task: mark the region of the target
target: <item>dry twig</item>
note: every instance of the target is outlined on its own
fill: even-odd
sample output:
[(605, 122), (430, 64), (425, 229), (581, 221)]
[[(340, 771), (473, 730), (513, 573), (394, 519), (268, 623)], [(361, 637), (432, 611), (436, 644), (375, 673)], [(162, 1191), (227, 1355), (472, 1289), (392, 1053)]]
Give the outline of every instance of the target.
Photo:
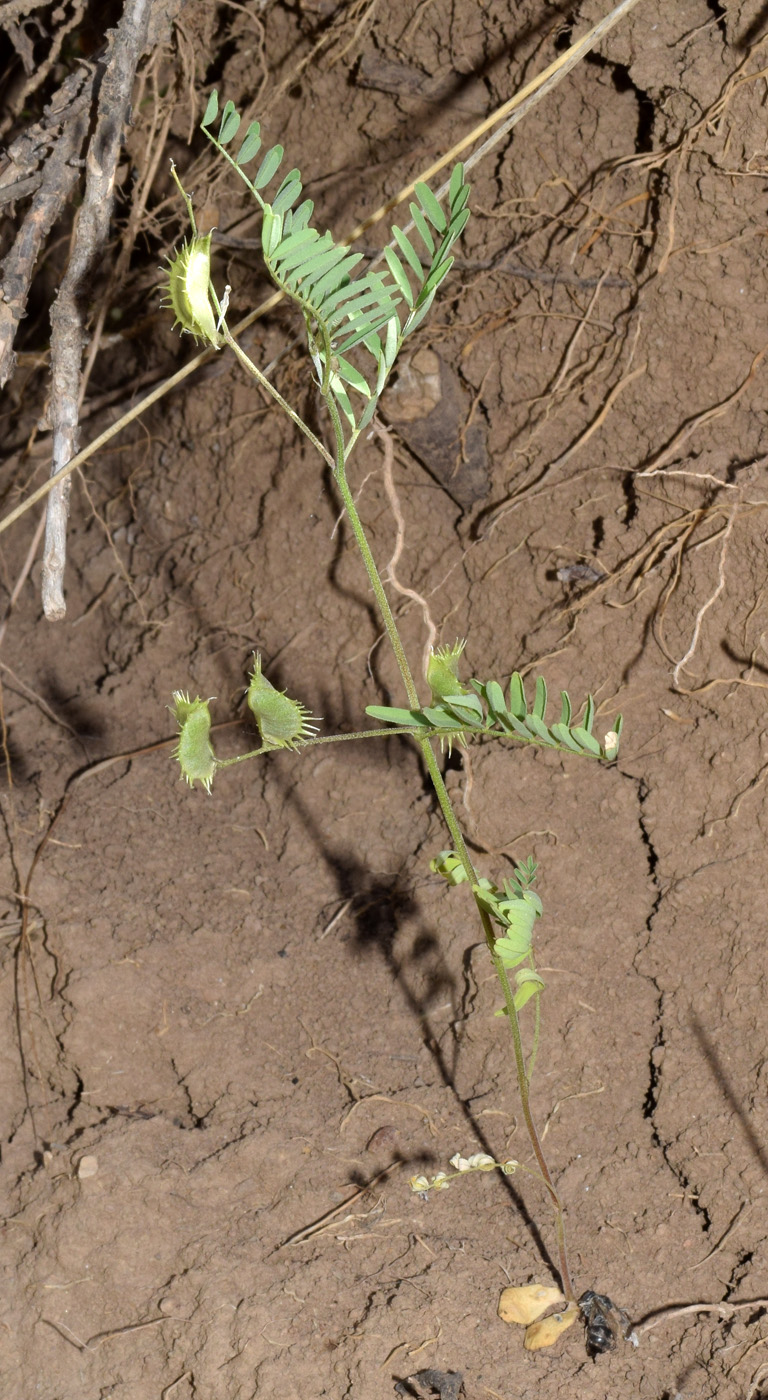
[[(125, 11), (114, 33), (111, 56), (100, 88), (96, 126), (88, 147), (84, 199), (76, 220), (70, 261), (51, 314), (51, 417), (53, 428), (52, 476), (75, 455), (82, 358), (85, 335), (83, 300), (87, 281), (108, 238), (116, 172), (138, 61), (145, 49), (152, 0), (126, 0)], [(42, 582), (42, 598), (45, 615), (51, 620), (60, 620), (66, 613), (63, 588), (70, 479), (53, 487), (48, 500)]]
[[(77, 161), (87, 130), (97, 70), (80, 70), (69, 76), (46, 109), (42, 120), (11, 145), (7, 153), (10, 163), (0, 182), (0, 204), (20, 198), (35, 189), (34, 199), (3, 265), (3, 280), (0, 289), (0, 389), (4, 385), (15, 367), (13, 345), (19, 322), (24, 317), (32, 278), (39, 255), (51, 229), (59, 217), (80, 177)], [(35, 173), (42, 149), (52, 143), (52, 148), (41, 171)]]

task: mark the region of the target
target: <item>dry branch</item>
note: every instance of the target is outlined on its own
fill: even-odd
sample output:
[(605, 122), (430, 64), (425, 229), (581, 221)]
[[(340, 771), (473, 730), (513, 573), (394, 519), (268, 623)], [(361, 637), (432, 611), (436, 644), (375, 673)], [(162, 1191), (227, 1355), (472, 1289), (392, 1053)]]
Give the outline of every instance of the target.
[[(13, 346), (19, 323), (26, 313), (27, 298), (38, 257), (51, 229), (59, 217), (79, 178), (77, 159), (87, 132), (90, 108), (96, 77), (95, 70), (81, 69), (68, 77), (45, 110), (43, 118), (15, 141), (7, 152), (9, 164), (0, 180), (0, 204), (20, 198), (34, 190), (34, 198), (12, 247), (3, 263), (3, 280), (0, 289), (0, 389), (16, 367)], [(42, 170), (38, 169), (42, 151), (53, 143)]]
[[(152, 0), (127, 0), (122, 18), (113, 34), (112, 49), (100, 89), (96, 125), (87, 150), (85, 196), (76, 220), (70, 261), (51, 314), (51, 418), (53, 429), (52, 475), (75, 455), (82, 356), (85, 339), (84, 303), (90, 277), (107, 240), (112, 209), (116, 171), (137, 65), (145, 46)], [(66, 549), (66, 529), (70, 478), (52, 488), (48, 501), (41, 598), (46, 617), (57, 621), (67, 612), (62, 589)]]

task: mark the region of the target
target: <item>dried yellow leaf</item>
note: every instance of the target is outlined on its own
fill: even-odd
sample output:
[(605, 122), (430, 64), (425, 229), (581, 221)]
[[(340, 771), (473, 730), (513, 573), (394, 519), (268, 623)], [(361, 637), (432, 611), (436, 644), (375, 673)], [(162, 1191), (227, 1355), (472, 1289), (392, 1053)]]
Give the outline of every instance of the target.
[(568, 1329), (576, 1320), (579, 1315), (579, 1309), (574, 1303), (563, 1312), (558, 1312), (534, 1322), (527, 1327), (524, 1342), (525, 1349), (530, 1350), (539, 1349), (553, 1345), (564, 1331)]
[(501, 1295), (498, 1308), (498, 1315), (504, 1322), (526, 1326), (538, 1319), (549, 1308), (565, 1301), (564, 1296), (558, 1288), (534, 1284), (525, 1286), (512, 1286), (504, 1289)]

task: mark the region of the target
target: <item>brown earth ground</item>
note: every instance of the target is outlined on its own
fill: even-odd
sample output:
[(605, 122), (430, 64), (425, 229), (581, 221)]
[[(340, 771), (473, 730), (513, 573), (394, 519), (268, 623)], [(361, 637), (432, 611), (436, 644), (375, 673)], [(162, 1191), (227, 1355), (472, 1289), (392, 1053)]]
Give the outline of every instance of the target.
[[(169, 759), (171, 691), (213, 696), (222, 753), (247, 747), (241, 692), (252, 653), (332, 731), (357, 727), (366, 705), (402, 699), (337, 498), (311, 450), (224, 354), (91, 461), (73, 493), (65, 623), (44, 623), (34, 569), (3, 638), (1, 679), (7, 731), (2, 872), (3, 1395), (18, 1400), (230, 1400), (455, 1395), (441, 1373), (461, 1372), (466, 1399), (768, 1397), (768, 1055), (766, 1047), (767, 474), (766, 5), (755, 0), (641, 0), (628, 19), (471, 174), (473, 215), (454, 271), (414, 346), (421, 354), (388, 403), (405, 537), (397, 578), (425, 596), (441, 642), (466, 635), (468, 674), (503, 678), (517, 667), (599, 700), (601, 733), (622, 709), (626, 736), (614, 767), (489, 744), (443, 762), (481, 868), (498, 880), (531, 851), (540, 863), (544, 1035), (532, 1096), (566, 1214), (576, 1286), (608, 1292), (638, 1323), (670, 1305), (702, 1304), (589, 1361), (580, 1327), (536, 1355), (495, 1314), (504, 1285), (553, 1279), (553, 1226), (545, 1194), (533, 1179), (473, 1176), (423, 1201), (407, 1178), (442, 1169), (457, 1150), (529, 1157), (497, 986), (466, 896), (429, 875), (428, 860), (448, 843), (415, 753), (401, 740), (281, 755), (219, 775), (211, 797), (183, 788)], [(254, 4), (188, 2), (136, 106), (121, 178), (126, 201), (147, 160), (158, 104), (175, 103), (140, 245), (90, 385), (86, 439), (125, 410), (136, 385), (168, 374), (191, 354), (157, 310), (157, 265), (183, 226), (166, 171), (171, 154), (219, 231), (216, 277), (233, 285), (234, 320), (264, 295), (250, 207), (192, 129), (212, 84), (256, 116), (302, 170), (321, 224), (343, 234), (551, 61), (608, 3)], [(396, 543), (379, 439), (370, 439), (353, 460), (352, 483), (382, 566)], [(9, 444), (43, 411), (46, 327), (40, 311), (3, 409)], [(284, 306), (250, 332), (252, 353), (264, 365), (290, 346), (297, 322)], [(273, 370), (282, 392), (313, 413), (305, 357), (293, 348)], [(3, 469), (7, 503), (45, 476), (45, 456), (17, 452)], [(3, 588), (13, 590), (35, 526), (29, 514), (4, 539)], [(425, 644), (423, 611), (392, 590), (413, 662)], [(53, 291), (67, 247), (58, 245), (45, 274)]]

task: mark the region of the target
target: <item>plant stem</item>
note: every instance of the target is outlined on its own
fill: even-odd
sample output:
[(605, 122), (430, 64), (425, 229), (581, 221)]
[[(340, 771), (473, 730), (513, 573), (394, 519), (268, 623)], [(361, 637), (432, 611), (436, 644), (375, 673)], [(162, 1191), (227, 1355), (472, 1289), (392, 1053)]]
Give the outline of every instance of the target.
[[(496, 972), (504, 994), (506, 1011), (512, 1034), (518, 1083), (525, 1123), (539, 1168), (552, 1200), (555, 1212), (555, 1221), (562, 1289), (569, 1302), (576, 1302), (576, 1297), (571, 1278), (567, 1254), (563, 1207), (551, 1176), (530, 1107), (529, 1080), (526, 1071), (519, 1022), (506, 969), (492, 946), (490, 950)], [(488, 919), (487, 912), (481, 909), (480, 913)]]
[[(351, 443), (345, 447), (343, 430), (337, 406), (326, 386), (323, 396), (332, 423), (336, 448), (335, 459), (239, 346), (223, 323), (222, 336), (245, 368), (270, 394), (317, 449), (331, 467), (373, 591), (406, 691), (410, 708), (419, 709), (418, 693), (397, 626), (346, 476), (346, 459)], [(576, 1300), (568, 1264), (563, 1207), (551, 1176), (530, 1107), (529, 1076), (526, 1068), (518, 1015), (506, 970), (496, 952), (492, 919), (474, 896), (490, 955), (503, 993), (507, 1017), (513, 1040), (516, 1070), (525, 1124), (541, 1176), (553, 1202), (562, 1288), (569, 1303)], [(478, 878), (455, 813), (430, 738), (418, 736), (407, 730), (387, 729), (378, 732), (390, 736), (410, 732), (421, 752), (445, 821), (470, 886), (474, 892)], [(220, 763), (216, 766), (226, 767), (264, 752), (263, 748)], [(337, 741), (371, 737), (376, 730), (332, 737)], [(328, 737), (305, 741), (304, 746), (332, 741)], [(535, 1056), (538, 1028), (537, 1020), (531, 1067)]]
[[(563, 1208), (548, 1167), (530, 1106), (529, 1087), (518, 1015), (506, 970), (495, 950), (495, 937), (490, 914), (476, 901), (488, 948), (504, 997), (506, 1012), (513, 1040), (517, 1078), (525, 1123), (539, 1169), (553, 1203), (562, 1289), (569, 1302), (576, 1300), (568, 1263)], [(404, 682), (410, 707), (417, 708), (419, 701), (412, 675), (393, 614), (346, 477), (343, 431), (337, 407), (331, 395), (327, 393), (325, 400), (333, 426), (336, 445), (334, 475)], [(416, 737), (445, 821), (471, 887), (477, 886), (478, 878), (457, 819), (430, 739)]]
[(325, 396), (325, 402), (332, 422), (336, 444), (336, 460), (334, 466), (334, 476), (372, 587), (406, 690), (410, 708), (419, 708), (419, 698), (410, 668), (393, 614), (350, 489), (346, 476), (343, 432), (338, 410), (330, 393)]
[(249, 358), (232, 336), (225, 323), (221, 324), (221, 332), (226, 344), (230, 347), (239, 361), (247, 371), (275, 400), (326, 461), (331, 468), (335, 466), (333, 457), (324, 445), (291, 407), (275, 387)]

